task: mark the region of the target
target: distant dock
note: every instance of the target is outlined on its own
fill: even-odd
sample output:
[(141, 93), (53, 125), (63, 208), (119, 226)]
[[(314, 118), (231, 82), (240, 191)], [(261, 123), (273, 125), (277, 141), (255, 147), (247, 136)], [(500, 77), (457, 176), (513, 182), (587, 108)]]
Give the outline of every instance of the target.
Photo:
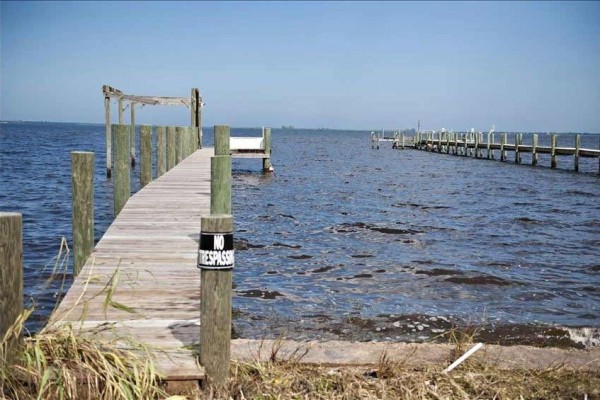
[[(550, 155), (550, 169), (557, 169), (559, 156), (573, 156), (573, 171), (579, 171), (580, 158), (599, 158), (599, 171), (600, 175), (600, 149), (583, 148), (580, 146), (581, 140), (581, 135), (575, 135), (573, 146), (565, 147), (558, 146), (558, 134), (550, 134), (550, 146), (539, 146), (539, 134), (531, 134), (531, 144), (524, 144), (523, 134), (516, 133), (514, 143), (508, 143), (506, 133), (499, 134), (501, 141), (495, 141), (495, 136), (492, 130), (486, 135), (480, 132), (471, 132), (459, 133), (443, 132), (419, 132), (413, 136), (406, 136), (397, 132), (394, 134), (392, 147), (396, 149), (412, 148), (426, 151), (494, 160), (507, 161), (509, 157), (508, 153), (512, 151), (515, 164), (523, 164), (522, 154), (527, 153), (531, 154), (531, 165), (538, 166), (538, 154), (545, 154)], [(377, 136), (372, 134), (371, 139), (372, 148), (379, 148), (379, 140)]]

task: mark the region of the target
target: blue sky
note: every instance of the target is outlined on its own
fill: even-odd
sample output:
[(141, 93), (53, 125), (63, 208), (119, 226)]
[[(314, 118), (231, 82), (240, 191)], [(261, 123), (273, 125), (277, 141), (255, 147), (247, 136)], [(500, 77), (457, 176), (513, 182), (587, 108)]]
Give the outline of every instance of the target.
[[(202, 125), (320, 127), (362, 129), (415, 127), (420, 118), (423, 129), (488, 129), (494, 123), (499, 131), (555, 131), (600, 132), (600, 2), (146, 2), (1, 2), (1, 119), (89, 122), (103, 122), (104, 114), (101, 86), (106, 83), (127, 93), (143, 95), (189, 96), (191, 87), (198, 87), (206, 103)], [(181, 107), (145, 107), (136, 114), (136, 122), (152, 124), (189, 124), (189, 111)]]

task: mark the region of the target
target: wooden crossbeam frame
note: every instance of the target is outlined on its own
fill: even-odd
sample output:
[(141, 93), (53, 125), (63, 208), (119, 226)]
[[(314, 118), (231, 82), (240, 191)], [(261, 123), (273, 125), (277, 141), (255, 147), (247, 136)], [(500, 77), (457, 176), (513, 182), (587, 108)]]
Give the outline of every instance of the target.
[(128, 107), (123, 104), (124, 101), (129, 101), (128, 105), (131, 110), (131, 122), (133, 135), (131, 135), (131, 166), (135, 166), (135, 104), (148, 105), (156, 105), (185, 106), (191, 111), (191, 126), (197, 128), (200, 144), (202, 135), (201, 122), (201, 111), (205, 104), (202, 99), (197, 88), (192, 88), (190, 98), (178, 97), (152, 96), (142, 96), (126, 94), (120, 90), (108, 85), (103, 85), (102, 89), (104, 97), (106, 133), (106, 146), (107, 150), (106, 155), (107, 177), (112, 177), (111, 169), (112, 165), (111, 154), (112, 150), (111, 135), (110, 108), (110, 99), (115, 97), (118, 101), (118, 106), (119, 124), (123, 124), (123, 111)]
[[(192, 101), (188, 98), (178, 97), (152, 96), (142, 96), (125, 94), (121, 91), (105, 84), (102, 89), (105, 96), (129, 101), (135, 103), (153, 105), (171, 105), (178, 106), (183, 105), (190, 109)], [(202, 107), (203, 103), (199, 106)]]

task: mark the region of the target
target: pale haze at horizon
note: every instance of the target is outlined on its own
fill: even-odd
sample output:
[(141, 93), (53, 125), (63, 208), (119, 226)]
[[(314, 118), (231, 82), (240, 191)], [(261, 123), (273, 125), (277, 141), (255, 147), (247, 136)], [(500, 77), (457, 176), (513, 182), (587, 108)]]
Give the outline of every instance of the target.
[[(600, 2), (118, 2), (0, 2), (1, 33), (0, 120), (37, 120), (75, 122), (102, 122), (105, 114), (101, 87), (105, 83), (131, 94), (189, 97), (191, 87), (198, 87), (205, 101), (203, 125), (255, 126), (366, 129), (398, 129), (415, 127), (420, 119), (422, 129), (488, 130), (493, 123), (499, 131), (600, 132)], [(144, 107), (136, 111), (136, 124), (189, 124), (189, 111), (182, 107)], [(113, 102), (112, 113), (116, 123), (116, 107)]]

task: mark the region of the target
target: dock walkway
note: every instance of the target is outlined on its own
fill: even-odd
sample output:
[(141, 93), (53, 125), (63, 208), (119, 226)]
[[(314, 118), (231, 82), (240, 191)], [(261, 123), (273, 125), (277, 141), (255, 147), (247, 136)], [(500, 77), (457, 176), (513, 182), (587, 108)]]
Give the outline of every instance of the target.
[(214, 153), (213, 148), (204, 148), (196, 151), (175, 167), (131, 197), (102, 238), (52, 317), (52, 322), (71, 322), (74, 328), (119, 339), (126, 345), (128, 339), (150, 346), (157, 358), (157, 369), (166, 380), (197, 380), (203, 378), (203, 371), (197, 364), (193, 347), (197, 347), (199, 340), (200, 270), (196, 268), (201, 216), (210, 213), (210, 160)]

